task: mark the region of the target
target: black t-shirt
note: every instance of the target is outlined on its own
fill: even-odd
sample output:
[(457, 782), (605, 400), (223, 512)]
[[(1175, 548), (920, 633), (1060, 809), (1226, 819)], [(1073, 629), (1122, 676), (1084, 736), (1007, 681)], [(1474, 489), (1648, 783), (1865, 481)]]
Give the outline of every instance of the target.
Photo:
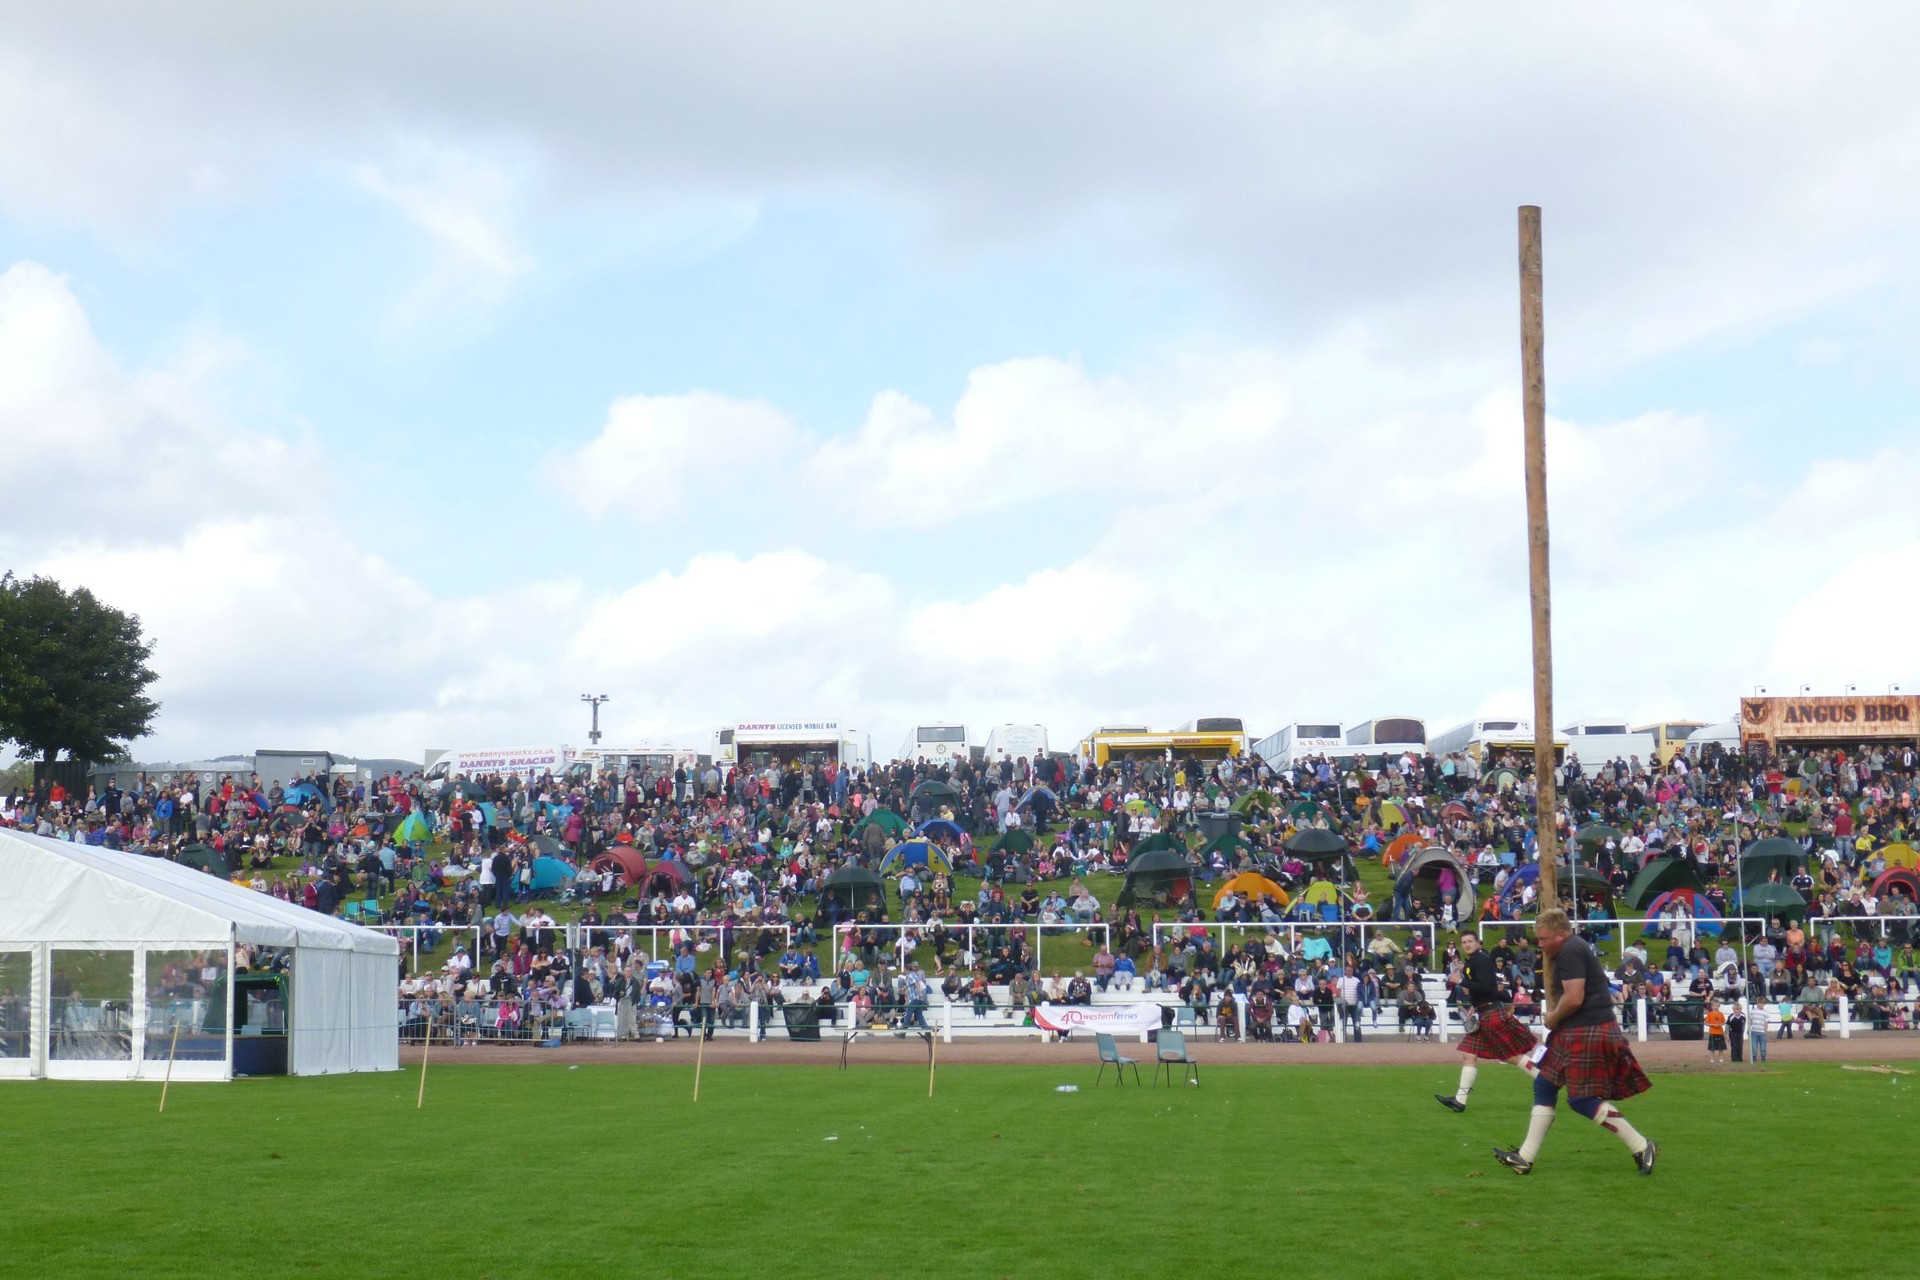
[(1585, 998), (1580, 1008), (1559, 1024), (1568, 1028), (1600, 1025), (1614, 1018), (1612, 995), (1607, 975), (1591, 945), (1575, 934), (1568, 938), (1553, 961), (1553, 974), (1556, 984), (1563, 989), (1567, 982), (1585, 979)]
[(1497, 972), (1492, 956), (1486, 950), (1477, 950), (1465, 963), (1466, 976), (1463, 985), (1467, 1000), (1475, 1006), (1497, 1002), (1500, 996)]

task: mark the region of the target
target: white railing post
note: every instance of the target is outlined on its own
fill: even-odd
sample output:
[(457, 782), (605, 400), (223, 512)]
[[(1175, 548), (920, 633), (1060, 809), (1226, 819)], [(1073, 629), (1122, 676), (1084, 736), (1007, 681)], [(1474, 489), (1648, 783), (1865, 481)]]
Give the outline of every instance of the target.
[(944, 1043), (951, 1043), (953, 1038), (953, 999), (945, 999), (943, 1003), (942, 1030), (942, 1039)]
[(1648, 1038), (1648, 1021), (1647, 1004), (1645, 996), (1638, 996), (1635, 1001), (1636, 1006), (1637, 1038), (1639, 1042), (1646, 1042)]
[(1435, 1007), (1436, 1015), (1436, 1033), (1438, 1042), (1444, 1045), (1448, 1042), (1448, 1025), (1449, 1003), (1444, 989)]
[(748, 1011), (749, 1011), (748, 1022), (749, 1038), (750, 1042), (757, 1042), (760, 1037), (760, 1003), (757, 999), (749, 1000)]
[(1840, 1038), (1845, 1039), (1851, 1038), (1852, 1002), (1848, 996), (1842, 995), (1839, 999), (1838, 1005), (1840, 1028)]

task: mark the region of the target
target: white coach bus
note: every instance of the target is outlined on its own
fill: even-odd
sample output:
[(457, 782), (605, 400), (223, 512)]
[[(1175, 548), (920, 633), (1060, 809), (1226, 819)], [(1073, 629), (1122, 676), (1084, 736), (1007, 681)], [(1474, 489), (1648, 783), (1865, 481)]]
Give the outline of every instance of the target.
[(1273, 767), (1279, 769), (1294, 768), (1304, 761), (1324, 755), (1337, 755), (1346, 742), (1338, 720), (1321, 720), (1292, 722), (1277, 732), (1254, 744), (1252, 751)]
[(936, 723), (915, 726), (909, 731), (898, 756), (899, 760), (938, 765), (955, 765), (969, 758), (969, 741), (967, 729), (963, 724)]
[(1004, 759), (1017, 760), (1025, 758), (1031, 764), (1048, 752), (1048, 735), (1045, 727), (1038, 724), (1000, 724), (989, 731), (984, 746), (984, 757), (989, 763)]
[[(1428, 750), (1436, 759), (1461, 752), (1483, 765), (1500, 753), (1524, 754), (1533, 751), (1535, 736), (1530, 720), (1522, 718), (1472, 720), (1428, 739)], [(1554, 744), (1556, 759), (1563, 759), (1567, 744), (1564, 740), (1556, 740)]]

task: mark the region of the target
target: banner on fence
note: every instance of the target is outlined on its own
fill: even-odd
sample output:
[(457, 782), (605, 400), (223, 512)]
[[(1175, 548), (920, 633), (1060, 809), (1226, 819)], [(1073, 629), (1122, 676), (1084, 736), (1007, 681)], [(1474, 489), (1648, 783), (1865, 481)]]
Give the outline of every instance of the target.
[(1089, 1031), (1128, 1035), (1136, 1035), (1158, 1030), (1162, 1024), (1161, 1005), (1150, 1003), (1137, 1004), (1091, 1006), (1043, 1004), (1035, 1008), (1034, 1021), (1038, 1027), (1056, 1032)]

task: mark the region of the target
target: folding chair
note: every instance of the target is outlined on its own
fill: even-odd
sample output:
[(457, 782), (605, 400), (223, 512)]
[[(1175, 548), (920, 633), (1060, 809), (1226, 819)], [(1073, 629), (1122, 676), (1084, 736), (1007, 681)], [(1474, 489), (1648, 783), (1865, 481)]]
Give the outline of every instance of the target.
[(1137, 1060), (1122, 1056), (1119, 1052), (1114, 1037), (1108, 1033), (1096, 1033), (1095, 1037), (1100, 1064), (1100, 1071), (1096, 1078), (1096, 1086), (1102, 1081), (1105, 1065), (1114, 1065), (1116, 1069), (1116, 1085), (1124, 1084), (1124, 1068), (1133, 1065), (1137, 1084), (1139, 1083)]
[(1184, 1033), (1170, 1028), (1164, 1028), (1158, 1034), (1156, 1042), (1156, 1083), (1158, 1083), (1161, 1067), (1167, 1067), (1167, 1080), (1171, 1082), (1171, 1065), (1185, 1065), (1187, 1078), (1197, 1085), (1199, 1081), (1198, 1063), (1188, 1055)]

